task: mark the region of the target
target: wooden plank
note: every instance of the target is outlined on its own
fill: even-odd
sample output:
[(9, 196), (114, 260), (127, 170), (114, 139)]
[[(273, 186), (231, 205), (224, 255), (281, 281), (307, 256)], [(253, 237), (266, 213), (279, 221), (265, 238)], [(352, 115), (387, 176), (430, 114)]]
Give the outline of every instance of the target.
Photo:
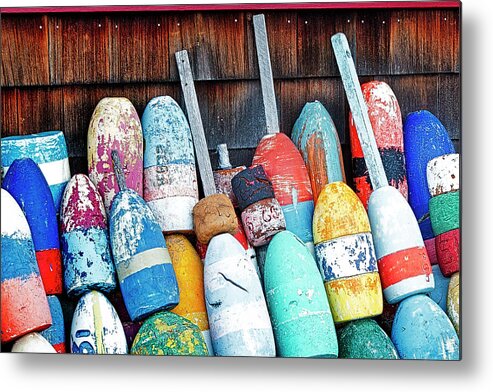
[(50, 72), (50, 80), (52, 84), (64, 84), (79, 83), (83, 84), (100, 82), (100, 83), (111, 81), (110, 62), (110, 51), (109, 36), (117, 29), (116, 25), (110, 25), (108, 18), (104, 15), (77, 14), (50, 16), (50, 52), (53, 62)]
[(157, 13), (153, 14), (111, 14), (107, 17), (110, 28), (110, 45), (109, 50), (110, 60), (110, 82), (160, 81), (169, 79), (168, 26), (168, 21), (165, 15)]
[(461, 78), (459, 74), (438, 74), (437, 109), (437, 116), (441, 121), (447, 130), (451, 138), (452, 139), (461, 140)]
[(297, 47), (298, 69), (297, 76), (303, 77), (340, 76), (335, 60), (330, 42), (330, 35), (339, 32), (345, 33), (349, 40), (350, 44), (355, 41), (356, 27), (356, 13), (347, 10), (328, 12), (298, 12), (298, 18)]
[(2, 88), (1, 91), (1, 137), (16, 135), (19, 133), (18, 126), (18, 116), (19, 108), (18, 103), (19, 89), (15, 88)]
[(48, 17), (41, 15), (12, 15), (8, 17), (2, 17), (1, 36), (2, 75), (1, 80), (1, 86), (18, 86), (45, 85), (49, 84), (49, 57), (48, 34)]
[(248, 59), (246, 51), (245, 28), (245, 14), (241, 12), (214, 13), (206, 12), (198, 12), (194, 13), (176, 13), (170, 15), (168, 24), (169, 34), (169, 52), (170, 80), (179, 80), (174, 56), (175, 52), (182, 50), (188, 51), (195, 81), (221, 79), (239, 79), (248, 77)]

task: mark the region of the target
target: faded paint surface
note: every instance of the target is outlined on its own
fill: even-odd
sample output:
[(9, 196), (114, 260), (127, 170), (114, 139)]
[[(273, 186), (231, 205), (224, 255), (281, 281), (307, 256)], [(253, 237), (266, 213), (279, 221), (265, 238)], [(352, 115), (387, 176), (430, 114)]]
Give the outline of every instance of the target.
[(21, 208), (28, 222), (36, 254), (36, 258), (43, 282), (44, 289), (47, 294), (62, 294), (62, 266), (58, 225), (56, 210), (48, 184), (37, 164), (31, 158), (21, 158), (14, 161), (10, 166), (2, 185), (16, 201)]
[[(204, 294), (203, 265), (198, 254), (192, 245), (184, 235), (174, 234), (165, 237), (166, 242), (176, 276), (180, 294), (180, 302), (171, 312), (181, 316), (189, 320), (200, 328), (205, 337), (209, 337), (209, 326), (205, 302)], [(208, 342), (206, 338), (206, 344), (210, 355), (213, 355), (210, 337)]]
[(446, 276), (450, 276), (460, 270), (460, 229), (455, 229), (436, 236), (436, 244), (438, 263), (442, 272)]
[(110, 292), (116, 288), (116, 273), (111, 254), (107, 221), (103, 201), (95, 186), (86, 175), (77, 174), (68, 182), (62, 201), (62, 205), (60, 218), (61, 222), (61, 232), (62, 254), (64, 270), (64, 286), (69, 296), (79, 296), (91, 290), (96, 290), (104, 292)]
[(339, 358), (358, 359), (399, 359), (397, 352), (394, 345), (389, 337), (377, 323), (371, 319), (365, 319), (350, 322), (338, 331), (339, 353)]
[(51, 325), (52, 320), (47, 299), (36, 260), (34, 248), (28, 223), (21, 209), (12, 196), (6, 190), (1, 189), (1, 299), (1, 343), (10, 342), (27, 333), (46, 329)]
[(286, 229), (286, 224), (283, 212), (277, 200), (272, 198), (270, 199), (264, 199), (250, 205), (241, 214), (241, 218), (245, 232), (249, 242), (255, 247), (268, 244), (273, 236), (279, 232)]
[(286, 222), (286, 229), (294, 233), (304, 242), (308, 244), (313, 244), (312, 224), (313, 212), (313, 197), (310, 182), (305, 164), (301, 155), (291, 140), (284, 133), (278, 133), (271, 135), (267, 135), (262, 138), (256, 149), (252, 165), (262, 165), (272, 183), (275, 195), (283, 210)]
[(153, 213), (142, 198), (134, 190), (128, 189), (118, 193), (112, 205), (110, 215), (110, 240), (114, 262), (125, 304), (132, 321), (138, 321), (157, 311), (171, 309), (179, 303), (179, 290), (172, 264), (160, 226), (155, 220)]
[(30, 158), (37, 163), (47, 182), (50, 188), (56, 210), (59, 210), (64, 189), (71, 176), (70, 171), (67, 148), (64, 134), (60, 131), (48, 131), (29, 135), (5, 137), (1, 139), (1, 157), (4, 176), (15, 159), (24, 158)]
[(439, 305), (442, 310), (447, 311), (447, 297), (450, 279), (450, 278), (444, 276), (440, 270), (440, 266), (436, 264), (432, 266), (432, 270), (434, 278), (435, 287), (428, 295), (431, 299)]
[(198, 326), (187, 319), (176, 314), (166, 312), (162, 312), (152, 316), (145, 321), (136, 336), (131, 349), (131, 354), (136, 355), (161, 355), (176, 356), (180, 355), (193, 356), (207, 356), (208, 352), (204, 338)]
[(238, 167), (229, 169), (217, 170), (213, 172), (213, 176), (215, 185), (218, 193), (224, 194), (228, 196), (232, 202), (233, 205), (236, 209), (238, 206), (238, 201), (233, 191), (231, 182), (233, 177), (235, 177), (237, 174), (246, 169), (246, 166), (240, 166)]
[(458, 190), (453, 192), (443, 193), (430, 199), (429, 203), (430, 217), (431, 223), (435, 236), (442, 234), (460, 227), (460, 193)]
[(450, 280), (448, 290), (446, 311), (448, 316), (452, 322), (457, 334), (460, 334), (460, 273), (458, 272), (453, 274)]
[(47, 298), (52, 318), (52, 325), (47, 329), (40, 332), (40, 335), (44, 337), (53, 347), (57, 353), (66, 353), (65, 336), (65, 325), (62, 308), (59, 299), (53, 295), (48, 295)]
[(434, 158), (427, 163), (427, 179), (429, 191), (432, 197), (437, 196), (444, 193), (458, 191), (460, 188), (460, 167), (459, 162), (460, 158), (459, 154), (447, 154)]
[(70, 347), (71, 353), (82, 354), (127, 354), (127, 344), (125, 334), (120, 320), (114, 308), (104, 295), (96, 291), (90, 291), (80, 298), (76, 307), (72, 321), (70, 337)]
[(209, 244), (204, 267), (204, 283), (206, 304), (209, 321), (211, 337), (215, 355), (220, 356), (259, 356), (274, 357), (276, 353), (273, 333), (268, 311), (259, 278), (252, 263), (246, 258), (244, 250), (238, 242), (229, 234), (221, 234), (214, 237)]
[[(399, 190), (407, 200), (408, 194), (408, 188), (404, 158), (403, 126), (400, 108), (396, 97), (389, 85), (381, 81), (372, 81), (361, 85), (362, 93), (368, 109), (368, 113), (375, 139), (389, 184)], [(361, 146), (353, 119), (350, 112), (349, 124), (352, 158), (353, 156), (353, 178), (357, 194), (367, 209), (370, 195), (373, 191)]]
[(445, 313), (435, 302), (425, 295), (416, 295), (407, 298), (401, 302), (395, 316), (392, 331), (391, 338), (401, 359), (451, 360), (460, 360), (459, 347), (459, 340), (452, 324)]
[(268, 247), (265, 262), (263, 267), (264, 287), (279, 355), (283, 357), (337, 357), (338, 347), (334, 324), (320, 274), (313, 257), (301, 240), (289, 231), (283, 231), (274, 236)]
[(262, 166), (255, 166), (246, 169), (237, 174), (232, 180), (232, 189), (238, 201), (239, 209), (242, 211), (251, 205), (265, 199), (271, 199), (275, 197), (273, 186)]
[(417, 220), (422, 221), (419, 225), (424, 240), (434, 237), (430, 219), (425, 217), (429, 211), (429, 205), (430, 194), (428, 188), (426, 175), (427, 165), (430, 160), (441, 155), (455, 153), (455, 150), (447, 131), (441, 122), (431, 113), (425, 110), (422, 110), (408, 114), (404, 124), (404, 144), (406, 171), (409, 189), (408, 200)]
[(88, 175), (91, 180), (96, 186), (103, 199), (106, 211), (109, 212), (112, 201), (119, 189), (113, 167), (111, 155), (112, 149), (117, 151), (121, 161), (127, 187), (134, 190), (142, 197), (143, 191), (143, 138), (141, 125), (139, 117), (132, 103), (126, 98), (111, 97), (102, 99), (96, 107), (92, 115), (87, 136)]
[(314, 202), (316, 202), (320, 193), (325, 185), (332, 182), (346, 182), (341, 147), (336, 127), (330, 115), (324, 106), (318, 101), (306, 103), (300, 115), (294, 125), (291, 135), (292, 140), (300, 152), (307, 168), (313, 194)]
[[(164, 232), (193, 232), (192, 208), (198, 201), (198, 189), (194, 150), (190, 128), (183, 112), (177, 103), (170, 96), (160, 96), (152, 99), (145, 108), (142, 118), (143, 137), (145, 142), (144, 161), (144, 200), (148, 201), (155, 201), (149, 205)], [(158, 204), (158, 200), (167, 202)]]
[(431, 265), (439, 264), (438, 263), (437, 254), (435, 237), (432, 237), (432, 238), (425, 240), (424, 241), (425, 246)]

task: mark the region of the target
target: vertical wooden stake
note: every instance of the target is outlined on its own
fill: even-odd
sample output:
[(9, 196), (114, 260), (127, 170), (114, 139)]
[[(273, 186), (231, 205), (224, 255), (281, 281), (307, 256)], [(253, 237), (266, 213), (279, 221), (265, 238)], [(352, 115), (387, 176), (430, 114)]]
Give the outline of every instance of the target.
[(111, 153), (111, 157), (112, 157), (115, 174), (120, 191), (127, 189), (125, 178), (118, 153), (116, 150), (112, 150)]

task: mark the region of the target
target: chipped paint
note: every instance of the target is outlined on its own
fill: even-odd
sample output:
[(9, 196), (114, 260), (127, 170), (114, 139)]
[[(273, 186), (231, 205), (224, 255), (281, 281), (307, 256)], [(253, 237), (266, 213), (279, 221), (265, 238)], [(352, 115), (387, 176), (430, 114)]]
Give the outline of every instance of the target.
[(445, 276), (450, 276), (460, 270), (460, 229), (455, 229), (436, 236), (436, 246), (438, 263), (442, 272)]
[(459, 154), (446, 154), (432, 159), (428, 162), (426, 171), (428, 187), (431, 196), (433, 197), (444, 193), (458, 191), (460, 188), (460, 172), (459, 161), (460, 159)]
[(273, 236), (279, 232), (286, 229), (286, 224), (283, 212), (279, 204), (276, 199), (265, 199), (252, 204), (245, 209), (241, 214), (241, 218), (245, 232), (249, 242), (255, 247), (268, 244)]

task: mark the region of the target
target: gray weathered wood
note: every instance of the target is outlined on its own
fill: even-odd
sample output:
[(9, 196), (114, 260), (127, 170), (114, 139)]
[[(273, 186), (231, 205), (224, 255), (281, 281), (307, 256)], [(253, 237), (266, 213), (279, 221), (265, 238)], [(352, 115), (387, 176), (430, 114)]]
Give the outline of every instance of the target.
[(280, 132), (277, 108), (270, 57), (267, 35), (265, 20), (264, 14), (253, 16), (255, 39), (260, 76), (266, 121), (267, 133), (272, 134)]
[(364, 99), (346, 36), (342, 33), (336, 33), (331, 39), (334, 52), (346, 94), (363, 152), (372, 185), (374, 190), (388, 185), (387, 178), (378, 149), (368, 114), (368, 110)]
[(111, 155), (113, 163), (114, 170), (116, 178), (120, 191), (127, 189), (126, 182), (121, 163), (118, 153), (116, 150), (112, 150)]
[(216, 189), (214, 181), (211, 163), (208, 151), (207, 144), (199, 107), (192, 74), (187, 51), (183, 50), (175, 53), (176, 60), (184, 98), (192, 135), (196, 156), (198, 162), (199, 170), (205, 197), (216, 193)]

